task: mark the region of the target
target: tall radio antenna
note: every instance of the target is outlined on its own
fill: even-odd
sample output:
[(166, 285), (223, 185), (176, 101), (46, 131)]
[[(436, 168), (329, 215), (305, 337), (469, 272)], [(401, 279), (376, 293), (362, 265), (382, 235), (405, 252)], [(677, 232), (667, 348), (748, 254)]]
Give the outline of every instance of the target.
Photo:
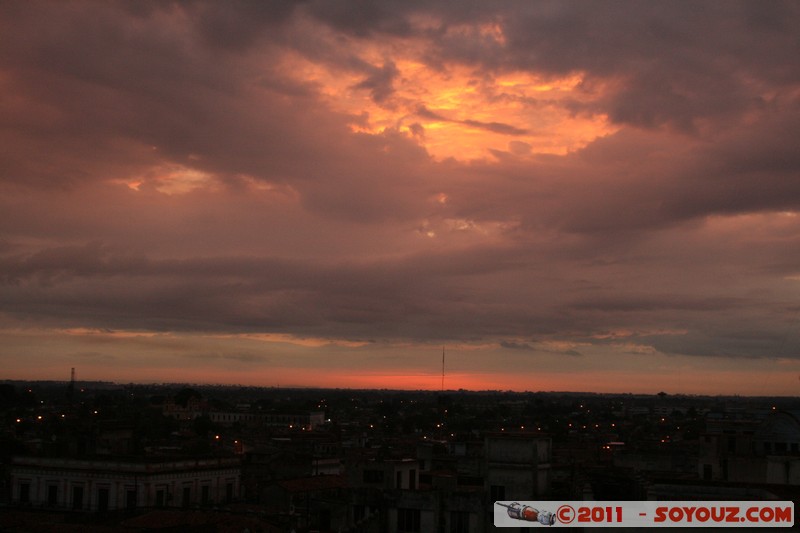
[(444, 391), (444, 387), (445, 369), (445, 348), (443, 345), (442, 356), (442, 369), (441, 384), (441, 388), (442, 392)]

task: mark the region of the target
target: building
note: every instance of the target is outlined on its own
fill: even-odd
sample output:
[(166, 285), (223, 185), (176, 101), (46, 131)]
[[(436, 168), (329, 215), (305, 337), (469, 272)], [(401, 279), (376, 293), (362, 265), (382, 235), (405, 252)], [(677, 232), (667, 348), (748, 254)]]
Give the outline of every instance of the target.
[(800, 485), (800, 412), (791, 410), (775, 410), (760, 419), (755, 417), (736, 419), (725, 424), (716, 418), (713, 425), (709, 424), (709, 432), (704, 435), (704, 453), (699, 462), (699, 475), (705, 480), (778, 485)]
[(411, 458), (391, 459), (379, 459), (371, 458), (366, 460), (354, 461), (349, 462), (347, 466), (351, 486), (388, 490), (393, 489), (417, 490), (419, 481), (419, 461)]
[(339, 475), (321, 475), (317, 476), (289, 479), (279, 481), (271, 488), (269, 501), (280, 509), (289, 510), (283, 516), (287, 531), (343, 531), (349, 522), (348, 494), (344, 477)]
[(189, 397), (185, 405), (175, 402), (174, 399), (169, 399), (162, 405), (162, 414), (170, 418), (180, 421), (190, 421), (205, 415), (209, 413), (209, 406), (207, 401), (197, 397)]
[(765, 475), (767, 483), (782, 485), (800, 485), (800, 411), (792, 410), (774, 411), (766, 418), (756, 431), (753, 438), (754, 452), (757, 457), (765, 457), (767, 462)]
[(218, 411), (212, 410), (205, 413), (213, 423), (228, 427), (238, 424), (250, 427), (262, 427), (296, 429), (313, 430), (325, 424), (325, 413), (320, 411), (288, 413), (266, 413), (247, 411)]
[(549, 490), (552, 455), (551, 438), (535, 434), (503, 432), (487, 435), (485, 439), (485, 454), (486, 462), (485, 485), (492, 501), (513, 500), (532, 500), (543, 495)]
[(17, 506), (79, 511), (108, 511), (146, 507), (179, 507), (188, 508), (236, 501), (240, 491), (240, 463), (237, 457), (131, 461), (113, 460), (84, 460), (36, 457), (14, 457), (11, 466), (11, 504)]

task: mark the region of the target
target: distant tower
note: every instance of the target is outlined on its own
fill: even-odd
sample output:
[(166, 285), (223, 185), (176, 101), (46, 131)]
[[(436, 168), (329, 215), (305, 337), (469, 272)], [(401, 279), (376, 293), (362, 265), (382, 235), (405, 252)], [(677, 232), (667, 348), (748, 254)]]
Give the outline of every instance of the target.
[(441, 388), (442, 392), (444, 391), (444, 387), (445, 369), (445, 348), (443, 345), (442, 358), (442, 369), (441, 384)]

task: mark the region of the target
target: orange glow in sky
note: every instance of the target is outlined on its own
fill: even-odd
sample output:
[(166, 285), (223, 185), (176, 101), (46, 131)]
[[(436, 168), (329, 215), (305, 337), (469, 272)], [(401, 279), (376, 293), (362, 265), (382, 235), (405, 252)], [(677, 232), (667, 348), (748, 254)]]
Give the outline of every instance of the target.
[[(605, 115), (576, 114), (563, 106), (567, 100), (580, 101), (597, 98), (582, 87), (582, 75), (574, 74), (560, 78), (544, 77), (528, 72), (507, 73), (496, 75), (478, 72), (466, 67), (455, 65), (436, 70), (418, 60), (395, 53), (392, 59), (397, 73), (391, 84), (391, 94), (376, 102), (368, 90), (357, 86), (363, 81), (363, 75), (312, 62), (297, 55), (286, 56), (283, 69), (302, 83), (310, 83), (324, 96), (333, 110), (365, 119), (351, 125), (352, 130), (375, 134), (387, 129), (395, 129), (412, 135), (436, 159), (455, 158), (461, 160), (483, 159), (489, 156), (490, 151), (511, 152), (521, 156), (535, 154), (565, 154), (583, 147), (594, 140), (617, 131)], [(382, 63), (376, 62), (376, 70), (382, 68)], [(367, 51), (366, 56), (381, 57)]]

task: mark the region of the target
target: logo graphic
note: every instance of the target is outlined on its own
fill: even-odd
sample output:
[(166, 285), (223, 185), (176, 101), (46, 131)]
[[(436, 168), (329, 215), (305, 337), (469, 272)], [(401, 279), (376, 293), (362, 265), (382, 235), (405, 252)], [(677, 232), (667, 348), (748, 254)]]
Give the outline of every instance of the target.
[(572, 522), (575, 519), (576, 513), (573, 507), (569, 505), (562, 505), (557, 509), (556, 514), (557, 518), (561, 523), (568, 524)]
[(791, 527), (795, 525), (794, 505), (792, 501), (668, 501), (532, 501), (519, 500), (515, 501), (496, 501), (492, 508), (495, 527), (520, 528), (535, 522), (545, 526), (590, 527), (629, 527), (633, 528), (656, 527), (729, 527), (733, 526), (758, 528)]
[(514, 502), (509, 505), (503, 503), (495, 502), (499, 505), (507, 509), (508, 516), (514, 519), (532, 522), (537, 522), (543, 525), (549, 525), (551, 526), (555, 523), (556, 517), (552, 512), (546, 511), (541, 511), (535, 508), (526, 505), (522, 505), (518, 502)]

